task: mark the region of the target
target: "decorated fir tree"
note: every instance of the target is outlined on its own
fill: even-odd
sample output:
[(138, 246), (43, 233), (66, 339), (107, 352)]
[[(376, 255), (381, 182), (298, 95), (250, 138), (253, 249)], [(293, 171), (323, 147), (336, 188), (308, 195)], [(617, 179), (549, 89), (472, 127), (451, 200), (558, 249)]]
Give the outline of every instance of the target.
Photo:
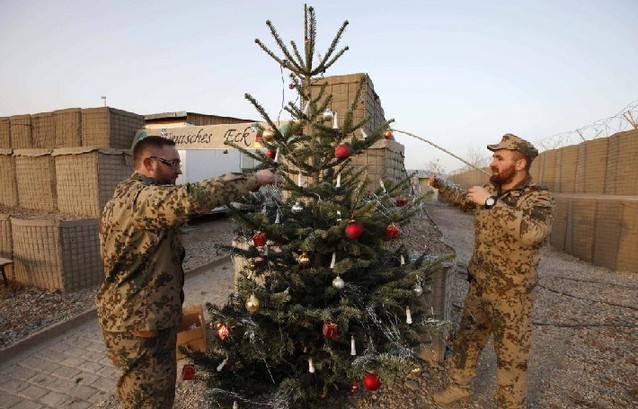
[(210, 399), (222, 406), (296, 408), (315, 407), (357, 390), (364, 394), (378, 389), (385, 378), (414, 367), (428, 323), (418, 306), (434, 265), (426, 256), (411, 254), (402, 243), (401, 229), (419, 209), (421, 198), (410, 194), (408, 177), (398, 183), (382, 180), (370, 185), (365, 168), (353, 168), (350, 157), (361, 153), (381, 138), (390, 136), (389, 121), (369, 132), (361, 132), (366, 120), (355, 122), (353, 113), (357, 106), (363, 82), (340, 124), (330, 110), (331, 99), (321, 81), (324, 73), (348, 48), (336, 49), (348, 22), (344, 22), (325, 54), (319, 58), (315, 51), (316, 22), (313, 8), (306, 8), (304, 18), (304, 36), (302, 49), (292, 40), (290, 49), (283, 43), (271, 22), (266, 22), (283, 56), (278, 55), (257, 39), (257, 44), (290, 74), (291, 86), (299, 95), (298, 101), (285, 106), (292, 120), (276, 124), (254, 97), (245, 95), (265, 120), (258, 127), (264, 149), (251, 151), (235, 146), (259, 161), (260, 167), (275, 168), (280, 178), (278, 184), (247, 195), (240, 210), (231, 207), (232, 215), (241, 227), (241, 239), (231, 247), (239, 274), (235, 291), (225, 306), (206, 305), (214, 332), (214, 348), (208, 352), (188, 355), (207, 375)]

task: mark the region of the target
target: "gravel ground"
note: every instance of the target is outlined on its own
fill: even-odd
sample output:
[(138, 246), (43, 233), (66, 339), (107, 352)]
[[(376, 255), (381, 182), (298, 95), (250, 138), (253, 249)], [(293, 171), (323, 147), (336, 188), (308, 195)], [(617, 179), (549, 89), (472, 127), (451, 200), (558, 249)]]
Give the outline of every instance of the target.
[[(95, 296), (99, 286), (93, 287), (70, 293), (23, 286), (10, 282), (10, 287), (0, 286), (0, 349), (4, 349), (13, 344), (44, 328), (77, 316), (90, 309), (95, 307)], [(194, 220), (183, 228), (184, 243), (186, 248), (186, 256), (184, 262), (184, 268), (188, 272), (208, 263), (222, 254), (212, 246), (217, 243), (230, 243), (234, 235), (234, 224), (224, 215), (209, 215)]]
[[(529, 403), (531, 408), (638, 408), (638, 319), (638, 273), (615, 272), (588, 264), (549, 248), (545, 248), (539, 271), (539, 283), (533, 315), (533, 345), (529, 373)], [(428, 247), (433, 254), (448, 250), (440, 238), (456, 250), (456, 262), (452, 286), (453, 314), (452, 321), (457, 324), (467, 288), (465, 270), (473, 245), (472, 217), (441, 203), (430, 203), (426, 209), (436, 226), (425, 215), (403, 231), (417, 251)], [(36, 330), (68, 317), (67, 309), (75, 304), (80, 312), (93, 303), (94, 290), (70, 294), (63, 294), (39, 290), (14, 288), (14, 296), (3, 290), (0, 310), (1, 348), (26, 336)], [(423, 363), (419, 371), (408, 375), (399, 382), (384, 382), (380, 390), (374, 393), (359, 391), (347, 407), (360, 409), (375, 408), (426, 408), (435, 407), (430, 398), (432, 392), (445, 386), (446, 366)], [(194, 268), (219, 255), (210, 250), (212, 242), (229, 242), (233, 236), (233, 223), (223, 219), (193, 222), (185, 237), (188, 255), (185, 262), (188, 270)], [(492, 396), (495, 384), (495, 354), (489, 345), (481, 356), (472, 401), (455, 404), (449, 408), (493, 408)], [(178, 382), (175, 408), (205, 408), (203, 382), (197, 380)], [(98, 408), (117, 408), (117, 400), (113, 397), (97, 404)], [(16, 322), (10, 317), (24, 315)], [(215, 226), (213, 230), (202, 226)]]

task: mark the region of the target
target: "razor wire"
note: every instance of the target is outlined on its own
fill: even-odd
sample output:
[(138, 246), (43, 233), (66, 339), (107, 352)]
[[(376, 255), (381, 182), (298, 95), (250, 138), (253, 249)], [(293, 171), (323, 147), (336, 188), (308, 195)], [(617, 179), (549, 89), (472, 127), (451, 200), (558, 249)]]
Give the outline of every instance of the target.
[(564, 132), (546, 137), (537, 140), (538, 145), (545, 150), (557, 149), (565, 146), (577, 144), (598, 138), (607, 137), (619, 132), (635, 129), (638, 129), (638, 100), (634, 100), (617, 114), (610, 117), (598, 120), (590, 124), (575, 130)]

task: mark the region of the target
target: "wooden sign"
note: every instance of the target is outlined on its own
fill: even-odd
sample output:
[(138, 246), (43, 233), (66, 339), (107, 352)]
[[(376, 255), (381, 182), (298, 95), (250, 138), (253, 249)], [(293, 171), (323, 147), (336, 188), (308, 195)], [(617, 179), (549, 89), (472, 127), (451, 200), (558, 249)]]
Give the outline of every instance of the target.
[(147, 136), (155, 135), (164, 137), (175, 141), (177, 149), (227, 149), (232, 147), (227, 143), (233, 143), (239, 146), (249, 149), (256, 149), (262, 147), (256, 143), (257, 128), (251, 123), (237, 123), (235, 124), (226, 124), (202, 126), (188, 126), (175, 128), (153, 129), (146, 129), (138, 131), (134, 140), (134, 144), (141, 139)]

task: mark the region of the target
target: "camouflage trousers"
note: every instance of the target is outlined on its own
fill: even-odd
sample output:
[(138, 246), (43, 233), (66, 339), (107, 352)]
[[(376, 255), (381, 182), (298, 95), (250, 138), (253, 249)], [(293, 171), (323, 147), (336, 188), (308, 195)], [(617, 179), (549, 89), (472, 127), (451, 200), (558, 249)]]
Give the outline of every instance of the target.
[(108, 357), (115, 366), (122, 371), (117, 383), (117, 389), (122, 409), (155, 408), (172, 408), (175, 395), (176, 371), (176, 343), (177, 327), (173, 328), (159, 331), (158, 337), (142, 338), (136, 337), (129, 333), (103, 331)]
[(533, 302), (533, 295), (523, 290), (510, 290), (503, 292), (483, 291), (473, 282), (470, 286), (465, 302), (459, 330), (453, 344), (453, 355), (451, 373), (452, 380), (461, 386), (469, 385), (476, 375), (476, 365), (480, 354), (492, 334), (494, 338), (494, 346), (497, 358), (497, 389), (495, 398), (499, 408), (516, 409), (525, 408), (525, 401), (528, 363), (531, 344), (531, 309)]

